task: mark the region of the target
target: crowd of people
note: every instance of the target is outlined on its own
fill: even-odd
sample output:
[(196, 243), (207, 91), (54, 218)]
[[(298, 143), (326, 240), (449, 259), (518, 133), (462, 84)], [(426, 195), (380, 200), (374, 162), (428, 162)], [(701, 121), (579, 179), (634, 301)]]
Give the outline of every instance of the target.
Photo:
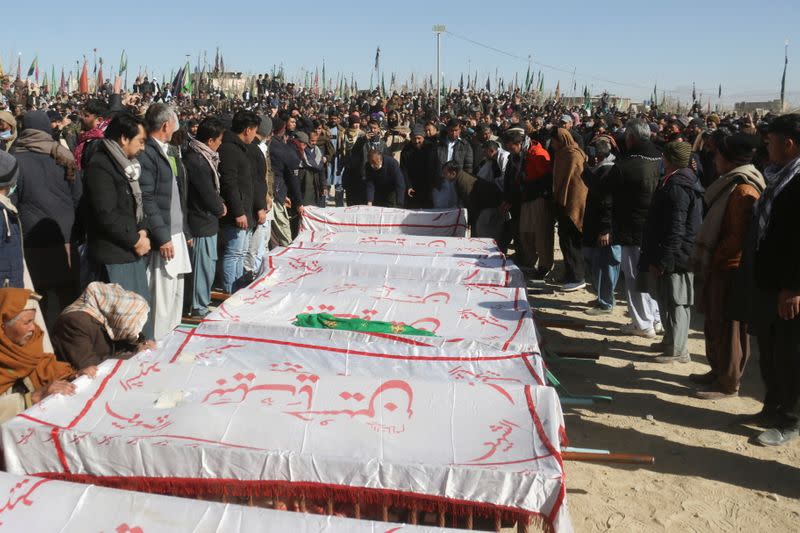
[[(800, 115), (738, 116), (734, 113), (705, 113), (696, 105), (682, 115), (645, 107), (642, 111), (616, 109), (604, 98), (596, 105), (571, 107), (522, 92), (452, 91), (444, 99), (438, 116), (435, 95), (422, 91), (388, 94), (366, 91), (346, 97), (296, 87), (263, 76), (255, 94), (175, 96), (142, 79), (130, 94), (44, 96), (21, 85), (3, 90), (7, 109), (0, 111), (0, 205), (4, 235), (0, 267), (6, 289), (0, 290), (0, 358), (19, 378), (5, 380), (4, 396), (14, 395), (12, 411), (51, 392), (69, 392), (68, 377), (88, 372), (104, 358), (124, 356), (149, 347), (180, 323), (183, 316), (204, 317), (209, 311), (212, 287), (230, 293), (257, 277), (266, 251), (292, 242), (307, 206), (364, 205), (417, 209), (466, 207), (472, 236), (495, 239), (533, 281), (553, 284), (561, 291), (591, 290), (596, 296), (587, 315), (611, 314), (621, 273), (630, 318), (626, 332), (653, 340), (654, 363), (688, 363), (688, 338), (692, 307), (702, 310), (709, 372), (692, 376), (699, 399), (736, 396), (754, 335), (767, 392), (759, 418), (768, 429), (757, 438), (763, 445), (781, 445), (799, 436), (800, 412), (800, 239), (793, 213), (800, 185)], [(556, 234), (563, 257), (563, 269), (553, 269)], [(56, 356), (44, 355), (48, 331)]]

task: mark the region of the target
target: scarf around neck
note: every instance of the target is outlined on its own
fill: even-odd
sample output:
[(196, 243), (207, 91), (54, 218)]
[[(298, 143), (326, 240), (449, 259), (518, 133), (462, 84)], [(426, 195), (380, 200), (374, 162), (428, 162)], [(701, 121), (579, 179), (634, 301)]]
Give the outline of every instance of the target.
[(194, 150), (205, 159), (211, 168), (213, 176), (215, 189), (218, 194), (220, 191), (220, 187), (218, 167), (219, 166), (220, 158), (218, 153), (210, 148), (204, 143), (201, 142), (194, 138), (191, 138), (189, 142), (189, 147)]
[(88, 131), (81, 133), (78, 138), (78, 144), (75, 149), (74, 158), (78, 169), (82, 169), (82, 155), (87, 142), (96, 139), (104, 139), (105, 131), (111, 119), (106, 119), (97, 126)]
[(756, 214), (758, 226), (758, 246), (763, 241), (771, 219), (773, 203), (775, 199), (789, 184), (792, 180), (800, 171), (800, 156), (791, 161), (781, 168), (774, 166), (768, 167), (765, 171), (767, 186), (756, 205)]
[(72, 183), (75, 179), (77, 166), (76, 161), (72, 153), (65, 147), (59, 143), (53, 140), (52, 136), (44, 131), (33, 129), (26, 129), (19, 135), (14, 146), (14, 152), (27, 152), (43, 154), (49, 156), (59, 165), (65, 169), (65, 178)]
[(705, 217), (696, 237), (692, 255), (693, 270), (698, 274), (703, 275), (708, 274), (713, 254), (721, 238), (723, 231), (723, 223), (730, 195), (738, 185), (743, 184), (749, 185), (756, 189), (760, 195), (766, 185), (762, 174), (751, 164), (737, 167), (715, 180), (705, 192), (704, 199), (708, 209)]
[(135, 210), (137, 223), (142, 221), (144, 217), (142, 194), (139, 179), (141, 172), (141, 165), (139, 161), (135, 159), (132, 160), (127, 157), (118, 143), (112, 140), (103, 138), (101, 141), (112, 159), (123, 171), (128, 181), (135, 203)]

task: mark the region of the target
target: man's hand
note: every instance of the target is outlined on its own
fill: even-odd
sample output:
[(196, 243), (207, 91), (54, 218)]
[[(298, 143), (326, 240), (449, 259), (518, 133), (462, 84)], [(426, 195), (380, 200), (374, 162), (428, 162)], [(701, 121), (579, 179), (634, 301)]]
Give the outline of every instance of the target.
[(300, 217), (303, 217), (305, 212), (305, 208), (303, 205), (299, 205), (297, 209), (297, 212)]
[(38, 403), (46, 397), (55, 394), (63, 394), (69, 396), (74, 395), (76, 389), (74, 384), (66, 381), (58, 380), (40, 388), (32, 393), (31, 398), (34, 403)]
[(367, 204), (367, 206), (372, 206), (373, 204), (373, 202), (372, 201), (368, 201)]
[(219, 218), (222, 218), (226, 216), (227, 214), (227, 208), (226, 204), (223, 203), (223, 209), (222, 213)]
[(259, 225), (264, 224), (266, 220), (266, 210), (262, 209), (257, 212), (258, 222)]
[(188, 239), (186, 242), (188, 247), (192, 247), (193, 245), (193, 239)]
[(602, 247), (606, 247), (610, 245), (610, 235), (609, 233), (605, 233), (598, 236), (598, 246)]
[(139, 238), (134, 247), (134, 251), (137, 255), (141, 257), (149, 253), (151, 249), (151, 244), (149, 239), (145, 230), (138, 230)]
[(409, 188), (407, 191), (407, 194), (409, 198), (414, 198), (415, 196), (415, 192), (416, 192), (413, 188)]
[(174, 247), (171, 241), (170, 241), (160, 246), (159, 251), (161, 256), (164, 261), (168, 261), (174, 258)]
[(248, 230), (248, 223), (246, 215), (242, 215), (235, 218), (235, 224), (237, 228), (246, 230), (247, 228)]
[(97, 374), (98, 368), (97, 370), (97, 366), (92, 365), (92, 366), (87, 367), (80, 371), (78, 375), (80, 375), (78, 376), (84, 375), (90, 378), (95, 378)]
[(652, 265), (649, 268), (649, 272), (655, 276), (657, 277), (661, 277), (664, 273), (659, 267)]
[(284, 206), (288, 209), (292, 207), (292, 203), (290, 199), (290, 198), (287, 197), (284, 202)]
[(157, 346), (156, 342), (152, 340), (147, 340), (140, 343), (136, 346), (136, 353), (148, 350), (154, 350)]
[(800, 291), (794, 291), (785, 289), (780, 291), (778, 298), (778, 313), (780, 317), (785, 320), (794, 320), (800, 313)]

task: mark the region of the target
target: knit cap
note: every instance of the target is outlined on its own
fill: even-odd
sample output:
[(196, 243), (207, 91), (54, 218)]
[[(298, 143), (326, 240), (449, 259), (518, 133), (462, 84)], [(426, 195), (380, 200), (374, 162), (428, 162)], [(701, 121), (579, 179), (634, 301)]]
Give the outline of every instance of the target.
[(692, 148), (690, 144), (685, 142), (674, 141), (665, 145), (663, 153), (665, 160), (680, 168), (684, 168), (689, 166), (691, 156)]

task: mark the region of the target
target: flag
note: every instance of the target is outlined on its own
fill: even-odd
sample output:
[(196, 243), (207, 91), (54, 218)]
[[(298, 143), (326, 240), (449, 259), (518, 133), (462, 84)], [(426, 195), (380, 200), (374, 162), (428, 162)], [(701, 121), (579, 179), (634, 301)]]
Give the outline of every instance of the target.
[(527, 92), (530, 90), (531, 80), (530, 65), (529, 63), (528, 68), (526, 73), (525, 84), (525, 92)]
[(34, 75), (35, 71), (39, 70), (38, 69), (38, 54), (34, 59), (29, 68), (26, 77), (30, 77)]
[(718, 98), (721, 98), (722, 93), (722, 89), (721, 84), (719, 84), (718, 91)]
[(381, 76), (381, 94), (384, 98), (386, 95), (385, 79), (383, 73)]
[(460, 93), (464, 91), (464, 81), (463, 72), (460, 77), (459, 86)]
[(561, 96), (560, 87), (560, 79), (557, 83), (557, 85), (555, 91), (555, 99), (558, 100), (559, 100)]
[(214, 72), (215, 74), (219, 73), (220, 69), (219, 47), (217, 47), (216, 50), (214, 66)]
[(2, 59), (0, 56), (0, 77), (3, 77), (4, 75), (4, 71), (2, 63)]
[(222, 55), (223, 54), (220, 54), (219, 67), (221, 72), (223, 73), (225, 72), (225, 68), (224, 59)]
[(486, 91), (490, 92), (491, 90), (490, 80), (490, 76), (488, 75), (487, 75), (487, 79), (485, 85), (485, 87)]
[(374, 68), (374, 70), (378, 71), (379, 70), (380, 52), (380, 48), (378, 45), (376, 52)]
[(22, 55), (18, 56), (18, 63), (17, 68), (16, 79), (19, 80), (21, 79), (21, 56)]
[(319, 93), (319, 72), (317, 68), (315, 66), (314, 86), (313, 84), (314, 93), (318, 95)]
[(124, 49), (121, 54), (121, 55), (118, 73), (120, 77), (127, 69), (127, 58)]
[(59, 88), (59, 92), (61, 93), (65, 93), (67, 88), (66, 86), (64, 69), (62, 66), (61, 78)]
[[(179, 95), (184, 83), (184, 77), (183, 75), (184, 67), (181, 67), (178, 72), (174, 77), (171, 84), (170, 88), (173, 95)], [(163, 84), (166, 85), (166, 79)]]
[(188, 59), (187, 58), (186, 64), (183, 70), (183, 77), (181, 89), (180, 94), (187, 95), (193, 95), (193, 80)]
[(323, 59), (322, 74), (322, 89), (323, 93), (325, 92), (327, 87), (326, 80), (326, 74), (325, 63)]
[(95, 86), (96, 91), (99, 91), (102, 86), (103, 86), (104, 82), (102, 66), (103, 62), (101, 57), (100, 62), (100, 64), (97, 77), (96, 88)]
[(696, 92), (695, 83), (693, 82), (692, 94), (692, 98), (693, 102), (696, 102), (697, 100), (697, 96)]
[(96, 54), (97, 50), (95, 47), (93, 50), (94, 57), (94, 61), (93, 74), (96, 74), (97, 72), (97, 61)]
[(42, 84), (42, 88), (43, 92), (47, 93), (51, 92), (49, 90), (49, 82), (47, 74), (47, 72), (45, 72), (44, 77)]
[(53, 94), (55, 93), (55, 88), (56, 78), (54, 65), (51, 65), (50, 87), (49, 88), (50, 93)]
[(784, 104), (785, 100), (785, 89), (786, 75), (788, 63), (788, 41), (786, 41), (785, 46), (785, 59), (781, 85), (780, 99), (781, 101), (781, 110), (783, 111)]
[(79, 90), (81, 94), (88, 94), (89, 90), (88, 71), (88, 66), (85, 60), (83, 66), (80, 76), (79, 83)]
[(540, 70), (540, 74), (539, 87), (538, 89), (540, 93), (543, 93), (544, 85), (544, 80), (543, 76)]

